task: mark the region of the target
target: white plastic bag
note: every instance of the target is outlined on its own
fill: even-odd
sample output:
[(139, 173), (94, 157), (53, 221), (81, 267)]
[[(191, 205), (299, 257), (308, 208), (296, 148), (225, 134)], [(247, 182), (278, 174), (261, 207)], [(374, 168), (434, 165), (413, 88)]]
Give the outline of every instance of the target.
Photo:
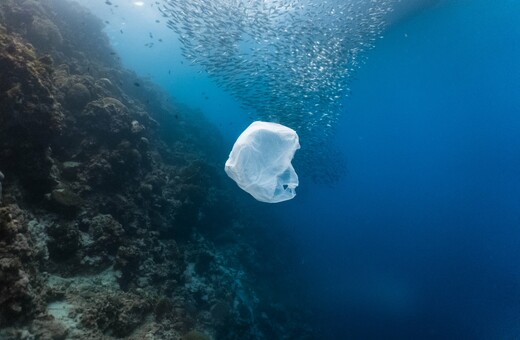
[(225, 171), (238, 185), (242, 189), (250, 194), (259, 201), (270, 203), (276, 203), (292, 199), (296, 195), (295, 189), (298, 185), (298, 177), (291, 163), (296, 150), (300, 148), (298, 135), (295, 131), (285, 126), (276, 123), (255, 121), (242, 133), (236, 141), (225, 165)]

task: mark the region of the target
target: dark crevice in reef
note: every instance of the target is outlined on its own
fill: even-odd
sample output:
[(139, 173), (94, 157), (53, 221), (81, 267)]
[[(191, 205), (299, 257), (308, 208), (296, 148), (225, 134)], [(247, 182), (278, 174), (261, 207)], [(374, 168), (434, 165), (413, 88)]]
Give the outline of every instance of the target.
[[(306, 339), (311, 334), (301, 322), (302, 306), (294, 310), (282, 305), (282, 299), (275, 296), (261, 270), (284, 262), (258, 251), (259, 238), (250, 237), (251, 232), (261, 233), (233, 199), (219, 169), (225, 154), (217, 132), (199, 113), (177, 104), (154, 85), (121, 68), (102, 31), (102, 23), (76, 4), (55, 0), (3, 0), (0, 4), (0, 170), (5, 178), (0, 177), (0, 339), (289, 339)], [(281, 235), (272, 237), (282, 243)], [(140, 87), (132, 86), (137, 79)]]

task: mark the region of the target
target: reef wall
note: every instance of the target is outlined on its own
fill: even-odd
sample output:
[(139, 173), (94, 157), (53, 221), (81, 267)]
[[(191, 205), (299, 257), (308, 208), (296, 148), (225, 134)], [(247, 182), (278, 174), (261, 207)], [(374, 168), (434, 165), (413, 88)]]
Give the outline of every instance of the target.
[(180, 105), (153, 84), (122, 68), (102, 31), (103, 23), (78, 5), (61, 0), (5, 0), (0, 3), (0, 162), (0, 290), (0, 339), (240, 339), (311, 338), (311, 333), (302, 322), (301, 310), (297, 313), (275, 301), (269, 292), (269, 280), (259, 278), (259, 257), (251, 233), (255, 223), (242, 212), (239, 203), (233, 200), (220, 169), (225, 153), (217, 131), (200, 113)]

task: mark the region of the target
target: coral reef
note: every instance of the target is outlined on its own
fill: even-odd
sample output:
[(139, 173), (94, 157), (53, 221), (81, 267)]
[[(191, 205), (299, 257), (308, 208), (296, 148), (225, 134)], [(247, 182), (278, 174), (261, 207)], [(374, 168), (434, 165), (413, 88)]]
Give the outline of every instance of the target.
[(153, 84), (141, 79), (139, 89), (135, 88), (136, 75), (121, 68), (102, 31), (102, 23), (78, 5), (61, 0), (6, 0), (0, 3), (0, 200), (0, 339), (244, 339), (309, 338), (311, 333), (297, 321), (299, 317), (276, 305), (268, 293), (262, 294), (253, 270), (257, 252), (245, 236), (239, 205), (228, 193), (218, 161), (225, 159), (216, 129), (198, 112), (178, 104)]

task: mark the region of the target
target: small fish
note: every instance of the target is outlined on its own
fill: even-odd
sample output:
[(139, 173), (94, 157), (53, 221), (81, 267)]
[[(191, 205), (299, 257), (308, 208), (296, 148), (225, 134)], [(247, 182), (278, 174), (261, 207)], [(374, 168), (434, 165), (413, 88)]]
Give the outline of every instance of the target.
[(140, 87), (140, 83), (136, 82), (134, 82), (133, 85), (137, 87)]

